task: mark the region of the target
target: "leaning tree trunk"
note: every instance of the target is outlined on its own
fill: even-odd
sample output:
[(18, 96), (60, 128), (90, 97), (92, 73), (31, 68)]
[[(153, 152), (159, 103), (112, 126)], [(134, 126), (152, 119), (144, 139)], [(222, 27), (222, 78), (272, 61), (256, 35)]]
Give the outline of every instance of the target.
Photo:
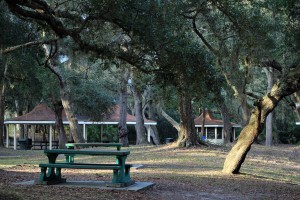
[(56, 120), (55, 126), (58, 133), (59, 139), (59, 148), (62, 149), (66, 148), (65, 144), (66, 144), (67, 139), (63, 123), (62, 114), (62, 112), (64, 108), (61, 101), (59, 100), (53, 100), (53, 102), (52, 102), (54, 107), (55, 117), (55, 122)]
[(296, 110), (295, 110), (298, 117), (298, 120), (300, 120), (300, 91), (296, 92), (295, 91), (294, 95), (293, 95), (296, 102)]
[(185, 147), (194, 146), (198, 144), (199, 144), (196, 133), (195, 128), (194, 120), (192, 114), (192, 107), (191, 100), (189, 92), (185, 91), (179, 92), (179, 106), (180, 120), (180, 124), (179, 126), (180, 128), (178, 141), (177, 139), (176, 144), (179, 147)]
[(135, 128), (136, 130), (136, 137), (137, 135), (136, 141), (136, 145), (144, 144), (148, 144), (147, 143), (145, 131), (143, 114), (142, 103), (142, 96), (141, 91), (133, 84), (131, 87), (134, 99), (134, 107), (136, 122)]
[(120, 114), (118, 127), (119, 141), (121, 144), (122, 142), (122, 146), (125, 147), (129, 146), (128, 136), (128, 132), (126, 123), (127, 111), (127, 96), (128, 98), (127, 89), (127, 82), (129, 77), (128, 70), (121, 66), (121, 75), (120, 94), (120, 100), (119, 104), (120, 108)]
[(264, 126), (266, 118), (270, 112), (272, 112), (283, 97), (287, 96), (292, 94), (300, 89), (300, 66), (292, 69), (287, 75), (282, 77), (272, 88), (271, 92), (267, 93), (266, 95), (255, 103), (255, 107), (252, 112), (249, 123), (242, 131), (237, 142), (233, 147), (227, 156), (223, 168), (223, 172), (228, 173), (239, 173), (241, 166), (245, 159), (247, 154), (250, 149), (252, 144), (261, 132)]
[(65, 86), (60, 88), (61, 99), (66, 115), (69, 122), (70, 130), (71, 134), (73, 138), (76, 143), (83, 143), (84, 141), (84, 139), (81, 133), (81, 130), (80, 130), (77, 118), (74, 112), (73, 113), (73, 108), (72, 104), (70, 100), (70, 95), (68, 91), (65, 87)]
[[(84, 139), (81, 133), (79, 126), (78, 121), (73, 111), (73, 107), (72, 103), (70, 99), (70, 94), (68, 86), (65, 80), (64, 79), (62, 74), (60, 70), (55, 64), (57, 61), (58, 57), (57, 55), (47, 61), (45, 64), (48, 69), (50, 69), (51, 72), (55, 74), (58, 79), (60, 87), (60, 91), (61, 99), (68, 121), (69, 121), (70, 131), (73, 138), (76, 143), (83, 143)], [(43, 45), (44, 51), (45, 49), (46, 56), (50, 58), (51, 54), (51, 53), (46, 45)]]

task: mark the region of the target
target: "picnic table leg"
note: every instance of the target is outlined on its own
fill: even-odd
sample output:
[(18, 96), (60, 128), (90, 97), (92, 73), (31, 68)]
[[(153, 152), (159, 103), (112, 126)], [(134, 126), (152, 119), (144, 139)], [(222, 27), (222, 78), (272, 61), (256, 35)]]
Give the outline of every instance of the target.
[(114, 172), (114, 176), (115, 176), (117, 177), (113, 177), (113, 182), (114, 180), (116, 184), (117, 183), (124, 182), (125, 168), (125, 166), (126, 156), (116, 156), (116, 163), (121, 166), (120, 170), (118, 170), (117, 176), (115, 170)]
[[(43, 184), (54, 184), (59, 183), (66, 182), (66, 179), (62, 179), (61, 172), (61, 168), (57, 168), (51, 167), (48, 168), (48, 173), (47, 171), (47, 167), (41, 167), (41, 172), (39, 181)], [(49, 163), (53, 163), (54, 164), (58, 155), (59, 154), (47, 154), (48, 159)]]
[[(49, 177), (51, 179), (56, 179), (56, 177), (55, 168), (52, 168), (52, 167), (48, 169), (47, 177)], [(58, 156), (58, 154), (47, 154), (49, 164), (50, 163), (55, 163)], [(60, 169), (56, 169), (59, 170), (60, 172)]]
[(74, 155), (71, 155), (65, 154), (66, 162), (69, 163), (74, 163)]
[(118, 173), (114, 172), (113, 182), (120, 183), (128, 183), (133, 181), (130, 178), (130, 166), (126, 167), (125, 168), (125, 163), (127, 156), (117, 156), (116, 159), (117, 164), (121, 166), (120, 170), (118, 170)]

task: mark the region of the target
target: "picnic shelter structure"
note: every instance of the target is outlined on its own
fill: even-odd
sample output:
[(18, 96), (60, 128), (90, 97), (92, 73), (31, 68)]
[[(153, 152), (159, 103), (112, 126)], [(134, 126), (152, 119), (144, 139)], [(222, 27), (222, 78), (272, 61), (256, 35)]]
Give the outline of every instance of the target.
[[(54, 111), (49, 108), (46, 104), (42, 103), (37, 105), (34, 109), (26, 114), (13, 118), (4, 120), (4, 124), (6, 125), (6, 132), (4, 135), (5, 141), (5, 145), (8, 149), (12, 145), (15, 150), (17, 149), (17, 141), (19, 138), (17, 135), (17, 125), (23, 125), (21, 124), (31, 125), (49, 125), (49, 132), (47, 140), (48, 140), (48, 149), (52, 149), (54, 141), (55, 135), (53, 128), (55, 124), (55, 115)], [(87, 125), (100, 125), (102, 128), (102, 125), (117, 125), (119, 121), (119, 116), (120, 110), (118, 106), (115, 106), (114, 112), (110, 115), (107, 115), (103, 120), (99, 121), (92, 121), (89, 117), (85, 116), (77, 116), (78, 124), (82, 126), (83, 130), (83, 137), (87, 143)], [(150, 143), (150, 138), (153, 133), (151, 126), (155, 126), (158, 122), (150, 120), (145, 120), (144, 124), (147, 130), (147, 138)], [(136, 120), (133, 115), (127, 114), (127, 124), (132, 125), (136, 124)], [(32, 140), (33, 144), (37, 137), (36, 133), (37, 135), (36, 130), (32, 130), (28, 135)], [(69, 125), (69, 122), (66, 117), (65, 110), (62, 114), (63, 120), (63, 125)], [(14, 133), (10, 133), (10, 129), (14, 131), (11, 131)], [(12, 143), (9, 138), (13, 139)], [(30, 127), (34, 129), (35, 126)], [(9, 126), (13, 126), (13, 129)]]
[[(219, 144), (223, 144), (224, 142), (224, 136), (223, 132), (224, 126), (224, 122), (221, 120), (215, 118), (210, 110), (207, 110), (205, 113), (205, 118), (204, 129), (202, 137), (202, 139), (208, 141), (212, 143)], [(201, 113), (198, 117), (194, 119), (195, 124), (196, 132), (200, 135), (202, 128), (203, 117), (203, 113)], [(233, 136), (233, 140), (237, 139), (236, 138), (236, 128), (240, 127), (241, 126), (235, 123), (231, 123), (232, 127)]]

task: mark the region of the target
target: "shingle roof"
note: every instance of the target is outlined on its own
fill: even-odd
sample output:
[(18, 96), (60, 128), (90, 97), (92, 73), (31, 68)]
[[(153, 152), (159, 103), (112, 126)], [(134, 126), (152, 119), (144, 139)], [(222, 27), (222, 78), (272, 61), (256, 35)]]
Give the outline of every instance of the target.
[[(9, 123), (13, 123), (17, 124), (19, 122), (25, 123), (29, 123), (31, 122), (32, 124), (37, 123), (41, 124), (44, 123), (50, 124), (55, 122), (55, 114), (53, 110), (49, 108), (46, 104), (42, 103), (42, 104), (37, 105), (33, 110), (26, 114), (10, 119), (5, 120), (7, 125)], [(91, 121), (89, 117), (85, 116), (76, 116), (79, 123), (82, 124), (86, 123), (87, 124), (94, 124), (92, 123), (99, 124), (117, 124), (119, 121), (119, 116), (120, 110), (119, 106), (115, 106), (114, 112), (110, 115), (106, 116), (104, 119), (99, 122), (97, 122)], [(127, 114), (127, 123), (130, 124), (134, 124), (136, 123), (136, 119), (133, 115)], [(155, 121), (151, 120), (145, 120), (145, 124), (150, 124), (155, 125), (156, 123)], [(62, 113), (64, 123), (68, 123), (64, 109)]]
[[(219, 126), (219, 127), (224, 125), (223, 121), (215, 118), (212, 114), (211, 111), (207, 110), (205, 113), (205, 126)], [(195, 125), (196, 126), (202, 126), (203, 117), (203, 113), (201, 113), (201, 115), (194, 119)], [(239, 125), (234, 123), (230, 123), (235, 127), (239, 127)]]

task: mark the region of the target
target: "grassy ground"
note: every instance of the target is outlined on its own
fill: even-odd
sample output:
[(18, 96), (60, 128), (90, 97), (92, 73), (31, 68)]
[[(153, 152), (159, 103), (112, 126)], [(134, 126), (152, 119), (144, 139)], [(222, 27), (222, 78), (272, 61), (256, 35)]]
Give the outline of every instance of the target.
[[(132, 170), (132, 178), (136, 181), (149, 181), (155, 183), (155, 187), (140, 192), (118, 191), (111, 191), (88, 188), (72, 188), (52, 186), (44, 186), (40, 185), (26, 186), (15, 185), (16, 182), (33, 180), (39, 176), (39, 171), (38, 164), (48, 162), (42, 151), (36, 150), (16, 151), (4, 148), (0, 149), (0, 199), (28, 199), (32, 200), (39, 199), (73, 199), (75, 198), (86, 199), (170, 199), (174, 200), (191, 199), (300, 199), (300, 146), (283, 145), (271, 147), (266, 147), (259, 145), (254, 145), (248, 155), (239, 175), (226, 175), (221, 172), (224, 160), (230, 148), (223, 147), (195, 148), (182, 149), (174, 148), (170, 145), (162, 145), (160, 146), (132, 146), (128, 148), (131, 152), (126, 162), (133, 164), (143, 164), (144, 168)], [(80, 170), (69, 169), (62, 172), (65, 177), (69, 180), (110, 180), (112, 171)], [(95, 157), (85, 156), (75, 158), (79, 161), (86, 162), (95, 162)], [(105, 157), (103, 162), (111, 162), (111, 158)], [(65, 160), (61, 156), (59, 159)]]

